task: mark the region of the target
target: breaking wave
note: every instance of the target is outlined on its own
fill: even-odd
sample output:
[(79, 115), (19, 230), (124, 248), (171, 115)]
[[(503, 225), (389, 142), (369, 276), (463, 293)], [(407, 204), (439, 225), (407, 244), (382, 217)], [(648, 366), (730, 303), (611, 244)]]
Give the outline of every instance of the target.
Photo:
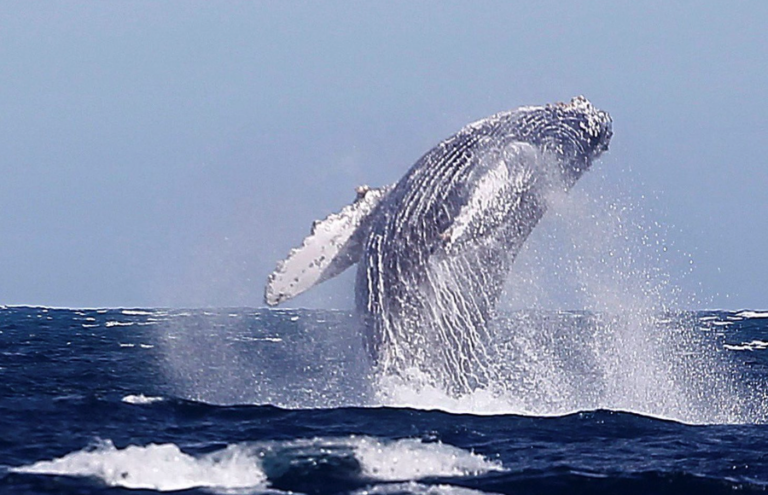
[[(171, 491), (205, 487), (217, 490), (247, 489), (265, 491), (273, 487), (280, 489), (300, 489), (303, 483), (317, 483), (319, 474), (331, 480), (345, 479), (349, 485), (364, 485), (368, 483), (413, 482), (426, 478), (470, 477), (503, 470), (502, 466), (477, 454), (440, 442), (428, 443), (421, 440), (408, 438), (391, 441), (365, 436), (351, 436), (343, 438), (325, 438), (233, 444), (211, 453), (196, 455), (186, 453), (176, 444), (131, 445), (119, 449), (110, 441), (104, 441), (93, 447), (68, 454), (60, 458), (11, 469), (17, 473), (58, 475), (95, 478), (109, 486), (126, 488)], [(402, 485), (416, 489), (418, 483)], [(393, 487), (379, 489), (384, 494)], [(425, 487), (425, 493), (430, 493), (435, 489)]]

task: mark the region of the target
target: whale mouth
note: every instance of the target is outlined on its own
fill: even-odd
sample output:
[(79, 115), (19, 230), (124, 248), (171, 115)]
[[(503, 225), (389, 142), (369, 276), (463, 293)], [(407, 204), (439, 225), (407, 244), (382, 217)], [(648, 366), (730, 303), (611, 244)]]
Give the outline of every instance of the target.
[(612, 122), (610, 116), (604, 112), (600, 112), (604, 114), (606, 119), (599, 134), (598, 133), (597, 145), (595, 148), (595, 158), (596, 158), (606, 151), (608, 151), (610, 142), (613, 135), (612, 126)]

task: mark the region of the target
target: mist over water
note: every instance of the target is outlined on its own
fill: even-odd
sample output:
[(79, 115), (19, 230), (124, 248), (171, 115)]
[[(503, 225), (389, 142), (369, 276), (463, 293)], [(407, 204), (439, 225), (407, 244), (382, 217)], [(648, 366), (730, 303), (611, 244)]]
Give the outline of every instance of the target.
[(701, 329), (705, 324), (690, 310), (702, 305), (679, 289), (667, 267), (671, 256), (685, 256), (668, 248), (661, 225), (646, 219), (642, 208), (613, 193), (576, 188), (569, 193), (552, 196), (549, 210), (513, 264), (498, 316), (488, 332), (487, 362), (474, 364), (485, 373), (485, 384), (471, 393), (457, 397), (444, 392), (417, 364), (383, 376), (371, 368), (356, 319), (350, 312), (306, 310), (233, 310), (229, 313), (191, 314), (173, 320), (159, 340), (169, 374), (184, 397), (218, 404), (271, 404), (291, 408), (328, 408), (346, 406), (398, 406), (484, 414), (560, 415), (578, 411), (600, 409), (622, 410), (691, 423), (739, 423), (764, 422), (767, 414), (765, 394), (742, 378), (718, 342)]
[(532, 413), (547, 414), (598, 408), (630, 411), (696, 423), (746, 422), (765, 417), (765, 399), (759, 391), (749, 389), (712, 339), (704, 339), (699, 320), (683, 310), (702, 307), (692, 295), (683, 293), (668, 271), (671, 257), (685, 255), (669, 249), (662, 226), (647, 219), (641, 206), (602, 190), (594, 197), (582, 189), (576, 189), (570, 194), (553, 198), (542, 238), (532, 240), (513, 268), (507, 293), (507, 303), (513, 305), (517, 296), (531, 292), (537, 297), (534, 307), (556, 307), (557, 293), (565, 287), (577, 300), (576, 311), (547, 314), (530, 314), (506, 333), (505, 342), (516, 359), (509, 374), (513, 382), (522, 383), (523, 395), (510, 390)]

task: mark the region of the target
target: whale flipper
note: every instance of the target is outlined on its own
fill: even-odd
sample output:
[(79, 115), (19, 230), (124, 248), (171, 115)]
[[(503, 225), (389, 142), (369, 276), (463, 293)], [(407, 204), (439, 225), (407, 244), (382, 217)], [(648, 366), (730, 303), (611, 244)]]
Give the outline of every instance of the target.
[(264, 299), (268, 305), (273, 306), (290, 299), (318, 284), (341, 273), (361, 258), (369, 215), (393, 187), (389, 186), (373, 189), (362, 185), (357, 190), (358, 195), (355, 201), (338, 212), (330, 215), (322, 220), (314, 222), (309, 236), (305, 238), (301, 246), (290, 251), (286, 259), (278, 263), (277, 268), (270, 275), (266, 286)]

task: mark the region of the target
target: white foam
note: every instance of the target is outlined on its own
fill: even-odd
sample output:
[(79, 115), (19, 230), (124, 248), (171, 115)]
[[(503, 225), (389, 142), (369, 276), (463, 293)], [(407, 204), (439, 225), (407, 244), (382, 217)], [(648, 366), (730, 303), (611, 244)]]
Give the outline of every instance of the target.
[(416, 480), (431, 477), (451, 477), (474, 476), (493, 471), (502, 471), (503, 467), (498, 463), (490, 461), (481, 455), (442, 443), (425, 443), (418, 439), (403, 439), (391, 442), (386, 442), (370, 437), (360, 437), (354, 448), (356, 458), (360, 462), (364, 476), (383, 481), (395, 481)]
[(733, 322), (731, 321), (714, 321), (710, 323), (714, 326), (729, 326), (733, 324)]
[(409, 493), (419, 495), (471, 495), (490, 494), (490, 492), (484, 492), (462, 487), (444, 484), (434, 485), (428, 485), (412, 481), (407, 482), (380, 484), (353, 492), (354, 495), (385, 495)]
[(144, 316), (153, 315), (154, 313), (148, 311), (123, 309), (122, 311), (121, 311), (123, 315), (129, 315)]
[(758, 340), (754, 340), (750, 342), (744, 342), (740, 345), (724, 344), (724, 348), (735, 351), (740, 351), (747, 350), (751, 351), (768, 349), (768, 342)]
[(165, 398), (158, 396), (146, 396), (143, 394), (134, 395), (132, 394), (126, 396), (122, 398), (122, 402), (130, 404), (139, 405), (151, 404), (157, 402), (163, 401)]
[(111, 321), (107, 321), (105, 324), (106, 327), (127, 326), (133, 326), (135, 322), (125, 322)]
[(746, 310), (735, 314), (735, 315), (744, 318), (768, 318), (768, 311), (755, 311)]
[[(162, 491), (172, 491), (203, 487), (221, 490), (244, 489), (264, 491), (268, 489), (268, 478), (261, 465), (261, 459), (268, 456), (307, 458), (317, 455), (353, 455), (360, 465), (362, 479), (372, 482), (411, 482), (426, 478), (466, 477), (505, 470), (502, 465), (479, 454), (439, 442), (428, 443), (418, 439), (385, 440), (372, 437), (352, 435), (348, 437), (303, 439), (284, 441), (271, 441), (230, 445), (224, 449), (200, 456), (195, 456), (185, 453), (175, 444), (152, 444), (118, 449), (109, 440), (97, 446), (68, 454), (60, 458), (10, 469), (20, 473), (91, 477), (99, 479), (109, 486), (137, 489), (152, 489)], [(414, 483), (401, 483), (401, 486), (414, 493), (454, 493), (461, 495), (474, 493), (446, 485), (428, 487)], [(125, 396), (125, 402), (159, 399), (140, 396)], [(393, 493), (393, 484), (388, 487), (376, 488), (371, 493)]]
[(251, 449), (236, 445), (232, 445), (222, 450), (197, 457), (184, 453), (174, 444), (130, 446), (120, 450), (108, 441), (93, 449), (88, 449), (68, 454), (63, 457), (49, 461), (41, 461), (31, 465), (11, 469), (16, 472), (24, 473), (95, 477), (110, 486), (134, 489), (151, 489), (161, 491), (172, 491), (203, 487), (227, 489), (266, 487), (266, 477)]
[(236, 340), (255, 342), (265, 342), (278, 343), (283, 342), (283, 339), (279, 337), (257, 337), (243, 336)]
[[(131, 348), (136, 347), (136, 344), (132, 343), (119, 343), (120, 348)], [(138, 343), (139, 347), (145, 349), (149, 349), (154, 348), (154, 345), (150, 344)]]
[(494, 415), (507, 414), (522, 414), (531, 413), (521, 405), (512, 403), (508, 397), (502, 397), (487, 389), (477, 389), (467, 394), (456, 397), (449, 394), (445, 391), (428, 383), (429, 378), (423, 375), (419, 370), (414, 368), (404, 373), (404, 377), (393, 375), (383, 375), (376, 378), (377, 401), (380, 405), (390, 407), (403, 407), (424, 410), (439, 410), (456, 414)]

